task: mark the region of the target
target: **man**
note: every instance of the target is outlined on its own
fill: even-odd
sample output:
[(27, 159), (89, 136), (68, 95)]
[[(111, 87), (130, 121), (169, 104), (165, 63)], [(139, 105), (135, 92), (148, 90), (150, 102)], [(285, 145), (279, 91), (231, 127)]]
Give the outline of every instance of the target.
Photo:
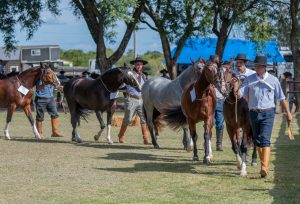
[(90, 76), (90, 72), (86, 71), (85, 71), (83, 72), (82, 73), (82, 77), (89, 78)]
[[(222, 142), (223, 138), (224, 122), (223, 110), (223, 106), (225, 99), (225, 95), (226, 89), (224, 79), (224, 69), (222, 65), (219, 69), (219, 72), (218, 70), (219, 76), (219, 83), (216, 83), (215, 85), (215, 89), (217, 98), (217, 102), (216, 109), (214, 115), (214, 121), (216, 132), (216, 151), (223, 151)], [(209, 59), (209, 61), (210, 61), (217, 64), (218, 65), (220, 64), (220, 60), (218, 55), (211, 55)]]
[(35, 98), (36, 110), (36, 125), (37, 129), (41, 136), (42, 136), (43, 131), (42, 127), (42, 123), (44, 119), (44, 114), (45, 110), (50, 114), (51, 120), (52, 129), (52, 133), (51, 137), (61, 137), (63, 136), (59, 133), (58, 126), (58, 120), (59, 114), (58, 116), (56, 104), (53, 94), (53, 86), (49, 84), (50, 85), (43, 85), (41, 80), (36, 83), (36, 94)]
[(256, 72), (252, 70), (247, 68), (246, 65), (247, 61), (249, 61), (246, 56), (246, 54), (244, 54), (240, 53), (240, 55), (239, 53), (235, 59), (236, 63), (236, 70), (235, 68), (234, 72), (236, 75), (241, 81), (242, 83), (245, 79), (245, 78), (249, 76), (250, 75), (255, 73)]
[(168, 71), (169, 70), (163, 69), (159, 72), (163, 75), (160, 77), (163, 77), (169, 79), (171, 78), (167, 75)]
[[(125, 133), (127, 128), (136, 112), (140, 118), (141, 127), (143, 138), (143, 142), (147, 145), (152, 143), (149, 141), (146, 123), (143, 111), (143, 103), (141, 95), (141, 92), (135, 91), (137, 90), (133, 87), (127, 85), (126, 88), (126, 92), (125, 111), (123, 120), (122, 125), (120, 131), (118, 135), (120, 144), (121, 143), (125, 143)], [(138, 80), (141, 87), (143, 87), (142, 86), (146, 80), (146, 76), (142, 73), (143, 65), (147, 64), (148, 62), (139, 58), (135, 58), (137, 59), (130, 61), (131, 64), (135, 65), (134, 71), (133, 71), (135, 75)]]
[(4, 74), (4, 69), (3, 60), (0, 59), (0, 75), (3, 74)]
[(261, 161), (261, 169), (260, 174), (262, 178), (267, 177), (269, 169), (270, 149), (270, 142), (271, 136), (274, 120), (275, 106), (274, 99), (280, 100), (282, 105), (285, 110), (287, 114), (287, 120), (290, 121), (292, 120), (292, 116), (288, 108), (288, 104), (286, 100), (278, 79), (266, 71), (267, 63), (267, 58), (264, 56), (256, 56), (254, 63), (256, 73), (251, 75), (246, 78), (242, 87), (237, 94), (247, 99), (250, 112), (250, 120), (253, 132), (254, 140), (255, 144), (257, 147)]

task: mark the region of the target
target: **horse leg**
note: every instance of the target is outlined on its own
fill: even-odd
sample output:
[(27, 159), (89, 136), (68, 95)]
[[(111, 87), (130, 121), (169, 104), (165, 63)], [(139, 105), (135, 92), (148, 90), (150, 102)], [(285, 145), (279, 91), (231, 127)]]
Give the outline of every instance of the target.
[(96, 116), (100, 124), (100, 129), (101, 127), (100, 131), (97, 133), (98, 134), (94, 136), (94, 140), (97, 141), (98, 141), (98, 140), (102, 133), (105, 127), (105, 124), (103, 118), (102, 112), (96, 111), (95, 110)]
[(77, 115), (76, 110), (76, 109), (72, 111), (70, 109), (71, 118), (71, 122), (73, 130), (72, 131), (72, 141), (74, 141), (78, 143), (82, 143), (82, 141), (79, 134), (78, 133), (77, 128), (77, 124), (81, 123), (80, 122), (80, 116)]
[(107, 111), (107, 128), (108, 126), (107, 131), (107, 138), (108, 144), (113, 144), (113, 142), (111, 138), (111, 127), (112, 117), (115, 111), (115, 106), (111, 107), (111, 109)]
[(188, 121), (190, 133), (191, 133), (192, 138), (194, 145), (193, 154), (194, 152), (193, 161), (199, 161), (198, 151), (197, 148), (197, 142), (198, 136), (196, 132), (196, 124), (189, 121)]
[(152, 143), (154, 147), (155, 148), (159, 148), (159, 146), (156, 140), (156, 138), (154, 132), (154, 127), (153, 112), (155, 111), (146, 111), (144, 107), (144, 113), (146, 120), (149, 132), (150, 132)]
[(232, 146), (232, 149), (234, 153), (236, 156), (237, 168), (239, 169), (241, 168), (242, 160), (239, 153), (239, 147), (238, 149), (239, 142), (237, 138), (238, 137), (237, 134), (239, 134), (240, 129), (236, 130), (232, 127), (226, 123), (226, 127), (228, 134), (229, 135)]
[(243, 135), (241, 147), (241, 155), (242, 161), (240, 175), (243, 176), (247, 176), (246, 164), (247, 148), (247, 142), (248, 144), (247, 138), (247, 134), (244, 130), (243, 133)]
[(184, 149), (188, 152), (192, 151), (194, 146), (193, 140), (191, 138), (189, 128), (185, 125), (184, 124), (183, 131), (183, 140), (182, 140), (184, 147)]
[(209, 159), (211, 160), (213, 157), (212, 148), (211, 141), (212, 135), (213, 121), (213, 117), (210, 121), (209, 126), (209, 131), (210, 129), (209, 134)]
[(9, 140), (11, 139), (9, 133), (9, 127), (12, 117), (14, 110), (15, 112), (16, 105), (14, 104), (12, 104), (7, 110), (6, 127), (5, 125), (4, 134), (4, 139)]
[(251, 166), (257, 166), (257, 154), (256, 145), (253, 145), (253, 150), (252, 157)]
[(210, 143), (210, 133), (209, 128), (210, 128), (208, 124), (206, 123), (208, 122), (205, 122), (204, 127), (205, 131), (204, 129), (204, 141), (205, 155), (203, 161), (204, 164), (209, 164), (211, 163), (209, 155)]
[(42, 138), (39, 133), (34, 122), (34, 121), (31, 110), (30, 104), (29, 104), (24, 107), (24, 111), (32, 127), (33, 132), (36, 138), (38, 139), (42, 139)]

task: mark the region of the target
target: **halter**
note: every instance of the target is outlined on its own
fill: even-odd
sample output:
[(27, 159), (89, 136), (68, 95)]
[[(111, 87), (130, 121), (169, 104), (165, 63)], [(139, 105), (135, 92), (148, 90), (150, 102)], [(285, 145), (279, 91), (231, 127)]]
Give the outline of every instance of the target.
[(103, 81), (102, 78), (102, 74), (99, 78), (105, 89), (110, 93), (111, 93), (113, 92), (109, 90), (106, 85)]

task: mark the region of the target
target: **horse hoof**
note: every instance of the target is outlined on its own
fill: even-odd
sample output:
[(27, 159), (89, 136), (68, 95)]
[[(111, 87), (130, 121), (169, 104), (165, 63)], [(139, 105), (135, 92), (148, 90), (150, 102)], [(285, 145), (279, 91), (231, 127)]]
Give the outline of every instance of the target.
[(11, 138), (10, 137), (4, 136), (4, 139), (7, 140), (11, 140)]
[(203, 163), (207, 165), (211, 164), (211, 162), (209, 158), (204, 158)]
[(257, 166), (257, 162), (256, 161), (252, 161), (251, 164), (251, 166)]
[(199, 161), (199, 157), (198, 156), (194, 156), (193, 159), (193, 161)]
[(193, 150), (193, 146), (188, 146), (186, 150), (187, 152), (191, 152)]
[(77, 144), (78, 143), (82, 143), (82, 141), (79, 137), (78, 139), (76, 139)]
[(108, 139), (108, 144), (111, 145), (113, 144), (113, 141), (109, 140)]
[(99, 138), (98, 139), (97, 135), (94, 136), (94, 141), (97, 142)]
[(240, 172), (240, 176), (244, 177), (247, 176), (247, 172), (245, 170), (244, 172)]
[(155, 150), (156, 149), (159, 149), (161, 147), (158, 145), (154, 145)]

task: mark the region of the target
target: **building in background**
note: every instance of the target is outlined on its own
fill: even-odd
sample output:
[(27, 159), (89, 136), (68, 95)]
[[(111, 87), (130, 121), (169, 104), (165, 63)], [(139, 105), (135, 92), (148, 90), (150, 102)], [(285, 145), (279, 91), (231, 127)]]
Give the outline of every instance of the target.
[(34, 45), (32, 46), (17, 46), (15, 51), (14, 51), (9, 54), (6, 53), (4, 47), (0, 48), (0, 60), (2, 60), (5, 68), (5, 73), (8, 73), (14, 71), (23, 71), (34, 66), (38, 65), (42, 62), (46, 63), (47, 62), (53, 63), (55, 65), (53, 66), (61, 64), (60, 55), (60, 47), (57, 45)]

